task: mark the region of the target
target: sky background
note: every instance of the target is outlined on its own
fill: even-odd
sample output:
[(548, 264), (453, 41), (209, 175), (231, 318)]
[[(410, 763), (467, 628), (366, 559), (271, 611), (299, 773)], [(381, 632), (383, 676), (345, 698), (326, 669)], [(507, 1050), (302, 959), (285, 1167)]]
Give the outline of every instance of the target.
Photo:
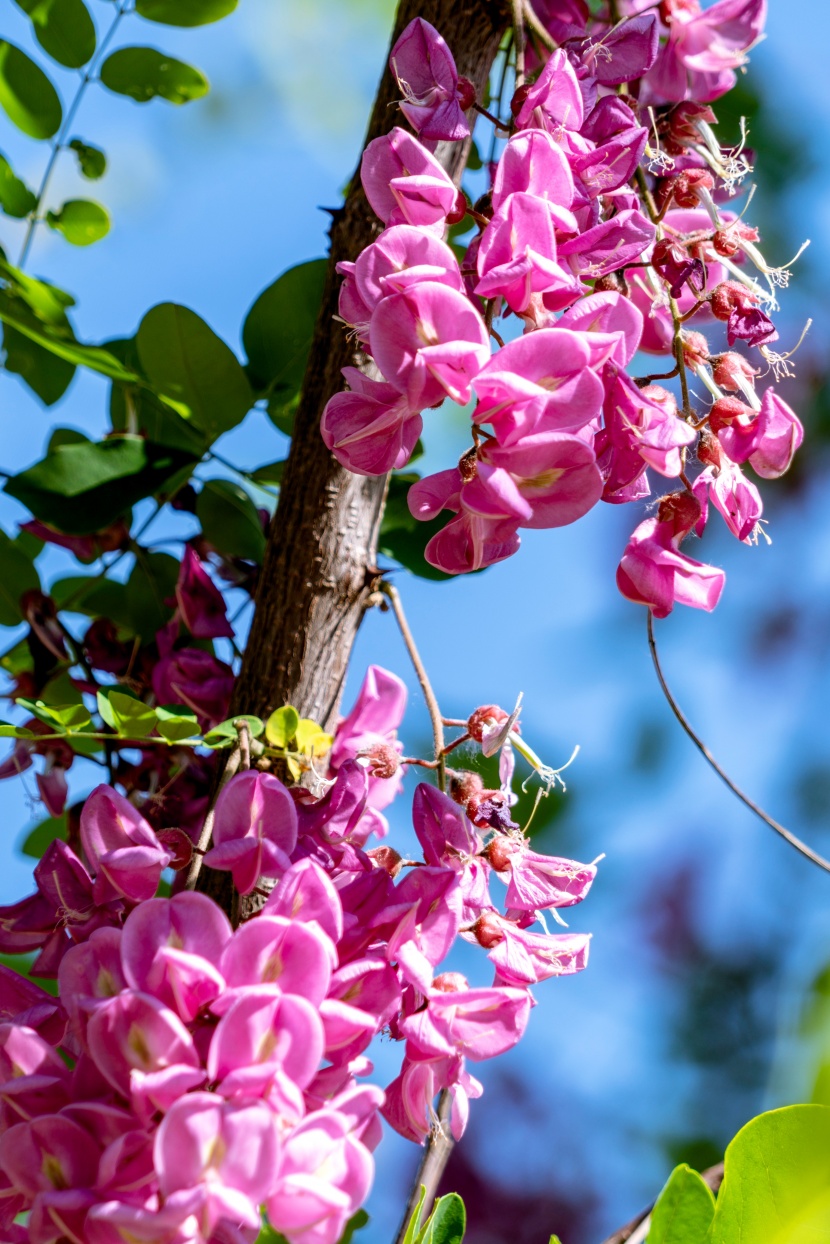
[[(470, 1244), (544, 1244), (553, 1230), (568, 1244), (597, 1242), (654, 1197), (675, 1160), (714, 1161), (741, 1123), (765, 1107), (810, 1097), (814, 1060), (797, 1033), (806, 990), (830, 957), (829, 878), (802, 860), (730, 797), (681, 733), (659, 692), (647, 651), (644, 612), (618, 597), (613, 572), (639, 511), (599, 505), (586, 519), (562, 531), (526, 533), (519, 555), (477, 577), (436, 584), (401, 575), (400, 590), (444, 712), (462, 716), (482, 702), (512, 703), (524, 691), (524, 733), (546, 761), (560, 763), (582, 745), (541, 848), (585, 860), (606, 853), (594, 890), (569, 923), (594, 933), (590, 968), (579, 977), (542, 984), (527, 1036), (514, 1052), (481, 1069), (486, 1090), (448, 1175), (474, 1209)], [(386, 46), (393, 6), (373, 0), (305, 0), (302, 5), (242, 0), (234, 16), (214, 26), (182, 32), (129, 18), (115, 43), (148, 43), (200, 67), (213, 84), (208, 99), (179, 109), (159, 102), (143, 107), (93, 86), (86, 94), (73, 133), (107, 150), (110, 168), (101, 183), (81, 182), (68, 155), (61, 158), (48, 205), (79, 196), (100, 198), (114, 215), (110, 236), (83, 252), (43, 230), (35, 241), (28, 269), (75, 293), (75, 331), (89, 342), (131, 334), (148, 307), (168, 299), (191, 306), (241, 355), (240, 326), (255, 296), (287, 267), (325, 253), (327, 216), (353, 169)], [(830, 683), (830, 516), (822, 421), (815, 415), (795, 481), (764, 485), (772, 546), (744, 547), (723, 533), (707, 534), (699, 555), (727, 568), (727, 591), (713, 616), (681, 611), (656, 627), (667, 676), (690, 718), (735, 779), (778, 818), (830, 854), (830, 745), (826, 725)], [(814, 242), (785, 297), (783, 343), (793, 345), (808, 314), (816, 321), (800, 360), (802, 378), (821, 373), (830, 324), (818, 274), (826, 270), (830, 193), (817, 119), (827, 106), (830, 11), (815, 0), (771, 0), (767, 41), (754, 53), (750, 81), (765, 100), (764, 120), (787, 137), (773, 195), (762, 188), (750, 212), (775, 235), (775, 260), (787, 260), (806, 236)], [(106, 430), (106, 383), (79, 373), (61, 404), (45, 411), (16, 378), (0, 373), (0, 469), (15, 472), (40, 458), (53, 426), (71, 426), (99, 436)], [(386, 665), (407, 679), (413, 692), (403, 735), (407, 751), (427, 746), (428, 721), (390, 615), (370, 614), (356, 646), (346, 705), (370, 661)], [(389, 1240), (417, 1157), (412, 1146), (391, 1135), (380, 1150), (365, 1244)], [(0, 789), (5, 838), (0, 903), (29, 891), (31, 864), (15, 848), (41, 813), (31, 805), (31, 783), (7, 782)], [(248, 469), (284, 456), (286, 441), (259, 412), (218, 445), (224, 456)], [(462, 424), (429, 415), (423, 471), (446, 465), (466, 444)], [(0, 119), (0, 147), (30, 185), (38, 182), (47, 151)], [(25, 15), (5, 4), (0, 33), (38, 56)], [(480, 984), (490, 979), (483, 958), (465, 947), (454, 964)], [(0, 241), (14, 261), (22, 241), (17, 223), (2, 219)], [(0, 522), (10, 532), (25, 512), (0, 493)], [(397, 1050), (378, 1047), (378, 1079), (391, 1078)], [(394, 833), (406, 842), (406, 799), (394, 808)], [(75, 76), (52, 65), (50, 72), (66, 99)], [(58, 553), (42, 558), (47, 580), (66, 566)], [(793, 154), (800, 143), (816, 160), (807, 176)], [(90, 0), (100, 30), (114, 6)], [(187, 518), (178, 518), (161, 534), (188, 536)], [(807, 396), (804, 378), (785, 397)]]

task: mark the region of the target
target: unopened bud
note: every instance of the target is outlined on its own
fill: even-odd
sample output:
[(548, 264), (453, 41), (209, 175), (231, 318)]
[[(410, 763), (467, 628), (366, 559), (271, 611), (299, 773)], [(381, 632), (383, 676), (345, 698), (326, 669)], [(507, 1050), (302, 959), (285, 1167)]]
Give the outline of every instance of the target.
[(475, 104), (477, 96), (475, 85), (467, 77), (459, 76), (456, 86), (456, 97), (463, 111), (467, 111)]
[(401, 870), (402, 864), (402, 856), (390, 846), (382, 845), (365, 852), (378, 868), (386, 872), (391, 878), (395, 878)]
[(696, 497), (688, 491), (670, 493), (659, 500), (657, 514), (659, 522), (670, 522), (674, 528), (674, 537), (687, 535), (699, 520), (701, 512), (701, 506)]
[(477, 742), (481, 743), (489, 728), (502, 725), (509, 718), (509, 714), (498, 706), (492, 705), (478, 707), (470, 716), (467, 723), (468, 734)]
[(394, 746), (388, 742), (380, 741), (361, 751), (360, 756), (365, 762), (368, 773), (375, 778), (386, 779), (393, 777), (397, 773), (400, 766), (400, 755)]
[(456, 224), (463, 220), (467, 213), (468, 203), (463, 191), (459, 190), (457, 196), (455, 205), (451, 212), (447, 214), (446, 220), (448, 225)]
[(672, 180), (671, 188), (676, 206), (683, 208), (695, 208), (700, 203), (700, 190), (712, 190), (714, 186), (714, 178), (706, 169), (689, 169)]
[(712, 244), (715, 251), (719, 256), (728, 258), (733, 256), (739, 250), (739, 240), (732, 231), (719, 230), (714, 233), (712, 240)]
[(507, 871), (511, 866), (512, 857), (514, 853), (513, 846), (509, 838), (498, 833), (488, 845), (484, 853), (494, 871), (501, 873)]
[(728, 281), (718, 285), (711, 295), (710, 306), (713, 316), (720, 321), (728, 321), (733, 311), (737, 307), (741, 308), (757, 304), (757, 299), (751, 292), (738, 282)]
[(470, 808), (476, 809), (480, 797), (484, 789), (483, 779), (477, 773), (470, 771), (459, 771), (451, 776), (449, 793), (452, 799), (463, 807), (470, 816)]
[(433, 985), (433, 989), (443, 992), (456, 992), (465, 990), (469, 988), (467, 978), (460, 973), (452, 971), (448, 971), (440, 974), (434, 978)]
[(472, 931), (480, 945), (486, 949), (490, 949), (497, 945), (505, 939), (499, 916), (494, 912), (484, 910), (473, 927)]
[(719, 443), (715, 437), (705, 429), (701, 433), (700, 439), (697, 448), (697, 455), (700, 462), (705, 466), (709, 466), (720, 467), (722, 458)]
[(724, 396), (715, 401), (711, 409), (709, 417), (710, 426), (714, 432), (728, 426), (736, 419), (751, 419), (754, 413), (751, 408), (737, 398), (729, 396)]
[(515, 91), (511, 101), (511, 112), (514, 117), (517, 116), (526, 100), (531, 88), (531, 84), (525, 83)]
[(179, 828), (169, 828), (158, 831), (157, 836), (160, 842), (171, 855), (171, 859), (168, 866), (175, 871), (180, 871), (189, 866), (193, 853), (193, 844), (186, 832)]
[(684, 359), (689, 366), (696, 367), (708, 361), (710, 354), (708, 342), (700, 332), (694, 331), (683, 332), (682, 341)]
[(713, 369), (713, 377), (718, 387), (737, 392), (741, 387), (740, 379), (744, 379), (749, 381), (753, 380), (757, 372), (745, 358), (736, 352), (727, 352), (712, 361)]

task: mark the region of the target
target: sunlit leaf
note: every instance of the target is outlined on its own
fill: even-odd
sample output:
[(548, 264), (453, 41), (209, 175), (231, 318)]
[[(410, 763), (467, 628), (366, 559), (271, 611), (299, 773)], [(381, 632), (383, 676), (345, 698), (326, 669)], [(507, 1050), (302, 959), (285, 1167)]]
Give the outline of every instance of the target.
[(32, 828), (26, 836), (20, 847), (21, 852), (25, 855), (39, 860), (53, 841), (59, 840), (66, 841), (68, 836), (67, 819), (65, 815), (58, 818), (47, 818)]
[(715, 1201), (712, 1191), (698, 1173), (684, 1163), (675, 1168), (660, 1195), (652, 1213), (648, 1239), (650, 1244), (705, 1244), (715, 1211)]
[(31, 18), (36, 39), (47, 54), (60, 64), (68, 68), (79, 69), (90, 60), (96, 49), (96, 36), (94, 23), (83, 0), (16, 0), (17, 5)]
[(107, 170), (107, 159), (105, 153), (100, 149), (75, 138), (68, 143), (69, 148), (75, 152), (81, 174), (88, 180), (96, 180), (101, 178)]
[(252, 738), (258, 738), (265, 732), (265, 724), (259, 717), (242, 714), (225, 721), (212, 728), (204, 737), (203, 741), (206, 746), (214, 749), (227, 748), (233, 746), (239, 738), (239, 732), (233, 723), (241, 719), (247, 723)]
[(56, 90), (46, 75), (24, 52), (6, 40), (0, 40), (0, 104), (12, 122), (26, 134), (35, 139), (47, 139), (52, 137), (60, 127), (62, 116), (61, 102)]
[(233, 12), (237, 6), (238, 0), (137, 0), (136, 12), (145, 19), (167, 25), (186, 27), (198, 26), (218, 21)]
[(6, 215), (16, 218), (23, 218), (30, 214), (35, 208), (37, 203), (37, 196), (14, 172), (6, 157), (0, 153), (0, 207)]
[(282, 706), (273, 712), (266, 722), (265, 732), (268, 743), (275, 748), (286, 748), (295, 735), (300, 719), (297, 710), (291, 706)]
[(157, 727), (158, 732), (162, 737), (171, 742), (179, 741), (195, 737), (201, 733), (199, 722), (195, 714), (184, 706), (178, 705), (156, 706)]
[(113, 92), (130, 97), (141, 104), (158, 97), (177, 105), (202, 97), (209, 91), (209, 82), (199, 70), (152, 47), (125, 47), (113, 52), (101, 66), (100, 75), (103, 85)]
[(103, 238), (109, 232), (110, 220), (108, 213), (101, 205), (91, 200), (76, 199), (65, 202), (58, 212), (47, 211), (45, 219), (50, 228), (62, 234), (69, 243), (78, 246), (87, 246)]
[(103, 720), (123, 738), (143, 738), (155, 728), (157, 721), (155, 709), (151, 707), (121, 687), (108, 687), (99, 689), (97, 696), (98, 710)]

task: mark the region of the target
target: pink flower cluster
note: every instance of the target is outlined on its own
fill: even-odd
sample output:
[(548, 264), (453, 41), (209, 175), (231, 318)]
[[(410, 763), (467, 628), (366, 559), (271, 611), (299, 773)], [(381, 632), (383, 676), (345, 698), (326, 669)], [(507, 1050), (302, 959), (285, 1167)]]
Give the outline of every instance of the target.
[[(453, 1135), (463, 1134), (471, 1100), (483, 1092), (468, 1066), (509, 1050), (525, 1032), (537, 982), (582, 970), (588, 961), (589, 935), (546, 932), (543, 912), (581, 902), (593, 882), (597, 867), (540, 854), (510, 818), (513, 718), (489, 705), (470, 716), (467, 734), (491, 753), (502, 746), (501, 789), (487, 791), (475, 773), (456, 773), (451, 797), (424, 783), (414, 793), (413, 824), (424, 858), (407, 860), (386, 844), (367, 850), (367, 837), (387, 829), (380, 813), (400, 787), (401, 755), (395, 732), (406, 702), (404, 685), (390, 672), (372, 666), (353, 709), (338, 728), (322, 795), (284, 785), (271, 773), (249, 769), (230, 779), (218, 795), (208, 867), (229, 871), (243, 896), (273, 880), (262, 909), (235, 929), (212, 899), (174, 883), (172, 897), (157, 897), (163, 872), (190, 862), (190, 838), (175, 826), (154, 830), (135, 805), (110, 786), (99, 786), (84, 803), (78, 844), (54, 842), (36, 869), (37, 894), (0, 912), (0, 949), (13, 953), (40, 951), (33, 974), (58, 979), (58, 999), (7, 969), (0, 969), (0, 1224), (4, 1239), (35, 1244), (244, 1244), (256, 1238), (262, 1214), (293, 1244), (334, 1244), (369, 1191), (381, 1114), (399, 1133), (421, 1143), (433, 1125), (436, 1093), (451, 1093)], [(459, 936), (484, 947), (494, 970), (491, 985), (477, 986), (441, 966)], [(400, 1072), (384, 1092), (366, 1080), (373, 1068), (366, 1051), (379, 1032), (403, 1044)], [(493, 873), (507, 886), (501, 911), (489, 891)]]
[[(491, 172), (490, 190), (472, 209), (428, 147), (463, 136), (458, 113), (463, 92), (445, 41), (421, 18), (410, 24), (391, 55), (404, 97), (403, 111), (420, 138), (399, 127), (368, 144), (360, 171), (368, 201), (386, 228), (352, 263), (343, 263), (340, 313), (373, 368), (344, 370), (349, 389), (330, 398), (322, 418), (321, 435), (343, 466), (358, 474), (377, 475), (406, 466), (422, 431), (424, 409), (472, 402), (472, 445), (455, 466), (414, 483), (408, 495), (412, 515), (426, 521), (448, 512), (448, 523), (426, 544), (426, 560), (449, 574), (477, 570), (514, 554), (523, 528), (557, 527), (577, 521), (601, 499), (614, 505), (651, 496), (650, 472), (681, 483), (633, 533), (617, 578), (622, 593), (664, 615), (678, 601), (709, 610), (716, 604), (725, 576), (679, 551), (682, 539), (705, 528), (712, 505), (738, 540), (756, 541), (763, 507), (757, 488), (741, 469), (745, 462), (766, 479), (785, 472), (804, 434), (797, 418), (773, 387), (755, 393), (756, 368), (731, 348), (739, 341), (759, 350), (768, 369), (787, 372), (786, 358), (768, 349), (778, 335), (768, 315), (783, 271), (769, 268), (757, 247), (758, 233), (719, 205), (748, 166), (716, 144), (706, 103), (684, 102), (694, 88), (705, 101), (726, 90), (763, 24), (763, 0), (722, 0), (703, 13), (695, 0), (666, 0), (659, 10), (632, 0), (626, 19), (616, 25), (589, 18), (582, 0), (545, 1), (538, 15), (563, 45), (514, 93), (504, 147)], [(630, 368), (638, 351), (668, 355), (702, 380), (714, 398), (711, 410), (697, 413), (650, 377), (632, 378)], [(460, 263), (443, 235), (467, 213), (479, 228)], [(703, 335), (684, 326), (692, 317), (726, 324), (728, 350), (712, 351)], [(522, 332), (505, 343), (492, 326), (497, 316)], [(748, 260), (769, 280), (768, 291), (744, 271)], [(694, 484), (686, 474), (696, 455), (703, 469)], [(640, 103), (661, 104), (648, 122)]]

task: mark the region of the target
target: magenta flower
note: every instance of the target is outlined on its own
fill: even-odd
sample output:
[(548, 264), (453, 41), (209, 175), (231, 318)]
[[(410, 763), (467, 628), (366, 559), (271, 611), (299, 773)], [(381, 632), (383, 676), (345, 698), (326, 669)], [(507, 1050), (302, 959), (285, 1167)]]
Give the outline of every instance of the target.
[(320, 866), (310, 859), (303, 859), (294, 864), (282, 877), (272, 891), (263, 910), (265, 915), (284, 916), (303, 923), (316, 922), (324, 933), (335, 943), (343, 936), (343, 915), (340, 897), (332, 882)]
[(221, 792), (216, 804), (213, 840), (215, 846), (205, 855), (205, 864), (215, 869), (232, 872), (235, 887), (242, 894), (251, 893), (260, 876), (276, 876), (290, 867), (289, 857), (297, 842), (297, 815), (293, 799), (284, 785), (274, 776), (253, 769), (232, 778)]
[(388, 939), (386, 951), (390, 961), (396, 961), (405, 978), (425, 994), (432, 987), (433, 969), (445, 958), (456, 936), (461, 920), (462, 895), (456, 874), (451, 869), (427, 866), (411, 870), (396, 887), (394, 901), (405, 913)]
[(587, 333), (612, 333), (617, 335), (617, 342), (611, 354), (611, 361), (621, 367), (628, 366), (640, 345), (644, 322), (642, 312), (630, 299), (617, 292), (607, 291), (583, 296), (557, 320), (557, 326)]
[(696, 526), (696, 534), (701, 535), (708, 518), (708, 506), (709, 500), (722, 516), (728, 528), (737, 539), (750, 544), (763, 510), (763, 504), (757, 487), (745, 477), (740, 467), (722, 455), (718, 465), (709, 464), (694, 481), (693, 490), (701, 506), (701, 517)]
[(483, 233), (477, 259), (479, 278), (475, 292), (485, 298), (503, 296), (511, 309), (518, 314), (526, 310), (533, 294), (547, 294), (552, 309), (560, 309), (578, 297), (581, 288), (571, 273), (556, 262), (556, 242), (551, 211), (546, 201), (529, 193), (515, 193), (508, 196), (495, 214)]
[(387, 1087), (385, 1104), (381, 1112), (389, 1124), (402, 1135), (418, 1143), (423, 1143), (432, 1128), (434, 1119), (433, 1099), (441, 1088), (449, 1089), (452, 1099), (450, 1126), (453, 1137), (459, 1141), (465, 1130), (469, 1115), (469, 1100), (482, 1096), (483, 1088), (480, 1082), (466, 1071), (465, 1059), (461, 1055), (427, 1060), (405, 1057), (400, 1075)]
[(349, 1219), (365, 1200), (371, 1187), (374, 1165), (370, 1152), (353, 1136), (350, 1120), (336, 1111), (322, 1110), (308, 1115), (284, 1143), (278, 1177), (266, 1203), (269, 1222), (293, 1244), (337, 1244)]
[(354, 279), (361, 301), (369, 310), (369, 317), (377, 304), (383, 297), (401, 291), (418, 282), (430, 281), (445, 285), (462, 293), (464, 288), (457, 259), (449, 246), (435, 235), (409, 225), (397, 225), (387, 229), (371, 244), (362, 251), (354, 265)]
[(545, 431), (573, 432), (583, 427), (601, 414), (604, 387), (592, 368), (603, 364), (617, 344), (613, 337), (603, 336), (598, 343), (592, 334), (565, 329), (538, 329), (508, 343), (480, 371), (472, 384), (479, 401), (475, 414), (476, 423), (491, 423), (501, 446), (512, 445), (529, 434)]
[(208, 728), (227, 718), (234, 681), (234, 676), (231, 667), (203, 650), (195, 648), (182, 648), (162, 657), (153, 670), (152, 678), (153, 692), (159, 704), (184, 704), (195, 712), (203, 726)]
[[(98, 1069), (108, 1083), (128, 1099), (134, 1090), (144, 1091), (161, 1086), (171, 1072), (185, 1071), (186, 1088), (203, 1082), (204, 1078), (191, 1034), (176, 1014), (147, 994), (125, 992), (102, 1002), (93, 1012), (87, 1025), (86, 1043)], [(177, 1086), (174, 1098), (185, 1088)]]
[(387, 225), (410, 224), (441, 235), (449, 219), (460, 219), (466, 209), (465, 200), (442, 166), (419, 141), (405, 130), (397, 127), (390, 132), (370, 142), (364, 151), (361, 166), (361, 180), (368, 200), (376, 215)]
[(646, 520), (637, 527), (627, 546), (617, 572), (617, 587), (627, 599), (649, 606), (655, 617), (662, 618), (670, 613), (676, 602), (708, 611), (717, 605), (725, 583), (725, 573), (718, 568), (695, 561), (679, 551), (679, 543), (699, 518), (699, 504), (695, 501), (695, 513), (691, 524), (678, 527), (675, 522), (657, 517)]
[(230, 922), (215, 902), (203, 894), (184, 892), (170, 899), (160, 898), (143, 903), (131, 913), (124, 926), (121, 952), (124, 974), (130, 987), (151, 994), (177, 1013), (182, 1020), (189, 1023), (222, 992), (225, 982), (217, 966), (224, 947), (232, 935)]
[(163, 870), (170, 861), (170, 853), (163, 848), (154, 831), (131, 803), (111, 787), (100, 785), (87, 798), (80, 817), (81, 844), (95, 875), (94, 896), (96, 904), (102, 904), (117, 898), (125, 898), (135, 904), (154, 897)]
[(472, 86), (465, 78), (460, 82), (452, 54), (445, 41), (434, 27), (419, 16), (409, 23), (393, 47), (390, 56), (390, 67), (404, 96), (400, 104), (401, 110), (423, 140), (460, 140), (468, 136), (470, 131), (463, 111), (463, 107), (470, 107), (475, 98)]
[(766, 0), (720, 0), (705, 10), (694, 0), (669, 0), (665, 6), (669, 17), (668, 38), (646, 80), (648, 97), (659, 102), (674, 102), (691, 99), (704, 104), (716, 99), (735, 86), (735, 70), (746, 63), (746, 53), (761, 37), (766, 17)]
[(283, 1077), (300, 1089), (307, 1086), (317, 1072), (324, 1050), (324, 1033), (317, 1007), (302, 996), (285, 994), (270, 986), (257, 986), (243, 990), (220, 1020), (211, 1039), (207, 1060), (207, 1072), (211, 1081), (220, 1081), (220, 1092), (227, 1097), (254, 1097), (267, 1096), (274, 1080)]
[(803, 425), (789, 406), (770, 387), (763, 394), (758, 420), (762, 425), (756, 448), (749, 456), (749, 462), (758, 475), (768, 479), (779, 478), (789, 467), (795, 453), (802, 443), (804, 434)]
[(224, 948), (220, 966), (227, 988), (221, 999), (213, 1007), (214, 1012), (224, 1013), (236, 998), (244, 995), (249, 986), (270, 985), (283, 993), (300, 995), (318, 1007), (327, 994), (333, 969), (336, 965), (336, 952), (332, 942), (315, 922), (305, 923), (278, 916), (264, 915), (242, 926)]
[(644, 76), (654, 63), (658, 53), (659, 41), (656, 13), (648, 12), (633, 17), (614, 26), (600, 36), (590, 38), (574, 48), (582, 63), (596, 81), (605, 86), (613, 86), (633, 81)]
[(428, 1007), (402, 1020), (400, 1027), (407, 1040), (407, 1052), (410, 1057), (427, 1059), (462, 1054), (474, 1061), (481, 1061), (504, 1053), (518, 1042), (526, 1027), (532, 1001), (526, 990), (504, 987), (479, 988), (455, 987), (455, 981), (445, 982), (436, 977), (436, 984), (429, 994)]
[(578, 131), (583, 124), (584, 112), (582, 92), (575, 72), (564, 50), (560, 49), (552, 53), (535, 83), (524, 91), (524, 96), (516, 116), (516, 123), (519, 129), (537, 126), (559, 137), (563, 130)]
[[(561, 146), (544, 130), (530, 129), (514, 134), (507, 143), (497, 166), (492, 186), (492, 203), (496, 211), (502, 208), (508, 197), (516, 193), (526, 193), (545, 200), (561, 209), (571, 208), (574, 195), (573, 175), (567, 158)], [(574, 220), (574, 232), (578, 231)]]
[(326, 445), (345, 468), (359, 475), (382, 475), (393, 469), (399, 469), (408, 463), (423, 427), (423, 422), (419, 412), (411, 409), (407, 399), (393, 385), (368, 378), (355, 368), (347, 366), (342, 371), (351, 388), (330, 398), (324, 409), (321, 421), (321, 435)]
[(669, 392), (656, 386), (639, 389), (624, 372), (611, 368), (606, 379), (605, 428), (596, 436), (595, 447), (600, 467), (605, 477), (604, 499), (608, 501), (626, 500), (625, 490), (640, 477), (647, 465), (666, 477), (678, 477), (683, 469), (683, 451), (695, 442), (698, 434), (679, 417), (675, 399)]
[(195, 1213), (203, 1237), (208, 1237), (223, 1217), (256, 1230), (261, 1226), (259, 1206), (273, 1189), (280, 1149), (274, 1116), (265, 1105), (258, 1103), (234, 1104), (221, 1101), (212, 1093), (193, 1093), (183, 1098), (172, 1107), (159, 1127), (154, 1144), (154, 1158), (167, 1208), (181, 1211), (183, 1217)]
[(611, 218), (588, 229), (576, 237), (561, 244), (558, 252), (560, 260), (566, 258), (575, 274), (585, 280), (593, 280), (634, 262), (641, 257), (654, 240), (656, 231), (655, 227), (637, 208), (625, 208)]
[(462, 405), (469, 400), (471, 382), (490, 357), (488, 334), (481, 317), (465, 296), (443, 284), (425, 282), (383, 299), (373, 313), (370, 330), (372, 353), (384, 376), (405, 397), (413, 410), (439, 404), (448, 396)]
[(531, 528), (559, 527), (573, 522), (588, 512), (602, 496), (603, 483), (593, 449), (577, 436), (553, 432), (543, 432), (524, 437), (516, 443), (505, 447), (489, 444), (482, 449), (475, 478), (462, 486), (461, 498), (464, 509), (485, 516), (499, 517), (510, 505), (521, 526)]
[[(426, 560), (446, 573), (455, 574), (466, 573), (500, 561), (516, 552), (520, 542), (517, 534), (518, 520), (512, 513), (495, 518), (482, 516), (464, 509), (428, 542), (425, 551)], [(408, 505), (414, 517), (424, 521), (433, 518), (444, 508), (457, 512), (461, 506), (462, 479), (456, 468), (423, 478), (410, 488), (407, 498)]]
[(497, 835), (490, 844), (488, 855), (492, 867), (507, 884), (506, 904), (509, 910), (531, 912), (574, 905), (584, 900), (595, 878), (597, 869), (595, 864), (586, 865), (567, 859), (542, 854), (531, 850), (528, 841), (521, 836)]
[(552, 977), (573, 974), (587, 967), (591, 934), (558, 934), (536, 933), (524, 928), (491, 910), (481, 914), (473, 930), (476, 940), (490, 952), (488, 957), (497, 970), (494, 984), (518, 987), (527, 987)]
[(233, 637), (233, 630), (227, 618), (224, 598), (205, 571), (197, 554), (190, 545), (185, 545), (176, 588), (176, 600), (179, 612), (190, 633), (197, 638)]
[(44, 1115), (31, 1121), (10, 1126), (0, 1137), (0, 1166), (14, 1189), (29, 1197), (70, 1189), (88, 1189), (94, 1186), (97, 1174), (100, 1149), (88, 1131), (69, 1118), (59, 1115)]

